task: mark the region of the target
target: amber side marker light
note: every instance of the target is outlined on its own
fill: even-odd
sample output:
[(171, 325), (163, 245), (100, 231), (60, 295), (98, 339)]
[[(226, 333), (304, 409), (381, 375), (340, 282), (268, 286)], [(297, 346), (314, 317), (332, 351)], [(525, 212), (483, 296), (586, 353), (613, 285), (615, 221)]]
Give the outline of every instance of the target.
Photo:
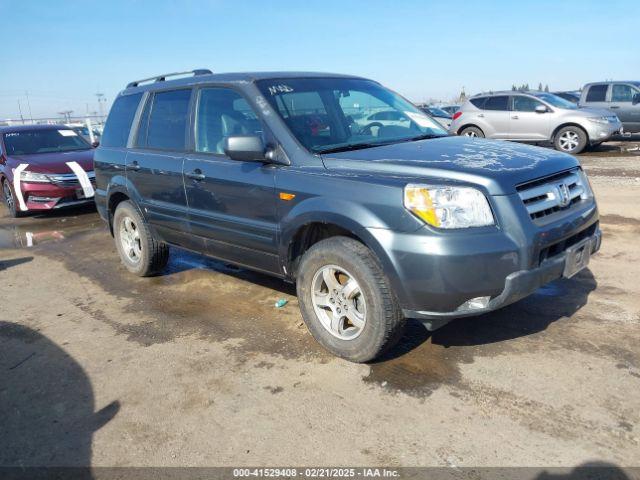
[(279, 197), (281, 200), (288, 201), (292, 200), (295, 198), (295, 194), (283, 192), (281, 192), (279, 193)]

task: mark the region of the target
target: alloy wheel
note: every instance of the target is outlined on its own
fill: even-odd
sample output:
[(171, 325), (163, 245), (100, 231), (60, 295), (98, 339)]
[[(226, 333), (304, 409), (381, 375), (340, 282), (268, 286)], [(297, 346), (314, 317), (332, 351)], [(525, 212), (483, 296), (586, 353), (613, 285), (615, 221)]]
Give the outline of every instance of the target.
[(15, 206), (15, 203), (11, 189), (8, 182), (5, 180), (3, 183), (3, 195), (5, 203), (7, 207), (12, 212)]
[(579, 136), (576, 132), (569, 130), (570, 131), (563, 132), (559, 138), (559, 143), (561, 150), (569, 152), (575, 150), (578, 146), (580, 142)]
[(315, 313), (325, 329), (340, 340), (353, 340), (361, 334), (366, 324), (366, 302), (361, 287), (352, 275), (344, 269), (335, 265), (328, 265), (319, 269), (315, 274), (312, 281), (312, 301)]
[(119, 233), (122, 250), (130, 262), (137, 263), (141, 260), (142, 248), (139, 228), (131, 217), (125, 216), (122, 220)]

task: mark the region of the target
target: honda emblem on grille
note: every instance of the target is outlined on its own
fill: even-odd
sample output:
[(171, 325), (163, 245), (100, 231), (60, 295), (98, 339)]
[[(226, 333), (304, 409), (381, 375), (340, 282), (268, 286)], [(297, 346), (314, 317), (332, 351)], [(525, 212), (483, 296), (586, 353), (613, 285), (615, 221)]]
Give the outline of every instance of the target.
[(569, 188), (566, 183), (562, 183), (557, 186), (558, 202), (558, 206), (562, 208), (568, 206), (571, 200)]

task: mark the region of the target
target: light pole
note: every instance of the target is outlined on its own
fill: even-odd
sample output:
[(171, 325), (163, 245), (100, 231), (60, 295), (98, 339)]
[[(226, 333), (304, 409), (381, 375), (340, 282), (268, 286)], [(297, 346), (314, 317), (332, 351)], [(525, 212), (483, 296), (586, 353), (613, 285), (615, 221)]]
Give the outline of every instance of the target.
[(106, 102), (106, 100), (103, 93), (97, 93), (95, 94), (98, 100), (100, 115), (102, 121), (104, 120), (103, 103), (104, 102)]

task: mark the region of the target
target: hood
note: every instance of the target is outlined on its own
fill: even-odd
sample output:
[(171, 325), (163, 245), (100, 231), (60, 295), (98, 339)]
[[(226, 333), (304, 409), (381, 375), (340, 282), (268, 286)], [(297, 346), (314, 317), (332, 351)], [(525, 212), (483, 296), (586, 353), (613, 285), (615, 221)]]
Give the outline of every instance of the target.
[[(580, 106), (577, 111), (583, 114), (588, 117), (606, 117), (617, 116), (614, 112), (605, 108), (589, 107), (584, 107)], [(577, 110), (569, 110), (569, 112), (574, 112)]]
[(94, 149), (87, 150), (82, 150), (66, 152), (44, 153), (25, 155), (14, 155), (8, 156), (8, 160), (14, 168), (23, 163), (28, 164), (27, 170), (40, 173), (53, 173), (60, 174), (73, 173), (69, 166), (65, 163), (70, 162), (76, 162), (86, 171), (94, 171), (93, 160)]
[(451, 181), (483, 185), (491, 195), (502, 195), (516, 193), (516, 186), (525, 182), (579, 166), (579, 162), (572, 156), (549, 149), (504, 141), (464, 137), (451, 136), (428, 140), (401, 143), (353, 151), (327, 154), (322, 156), (325, 167), (329, 170), (347, 175), (381, 175), (411, 181), (436, 182), (443, 179)]

